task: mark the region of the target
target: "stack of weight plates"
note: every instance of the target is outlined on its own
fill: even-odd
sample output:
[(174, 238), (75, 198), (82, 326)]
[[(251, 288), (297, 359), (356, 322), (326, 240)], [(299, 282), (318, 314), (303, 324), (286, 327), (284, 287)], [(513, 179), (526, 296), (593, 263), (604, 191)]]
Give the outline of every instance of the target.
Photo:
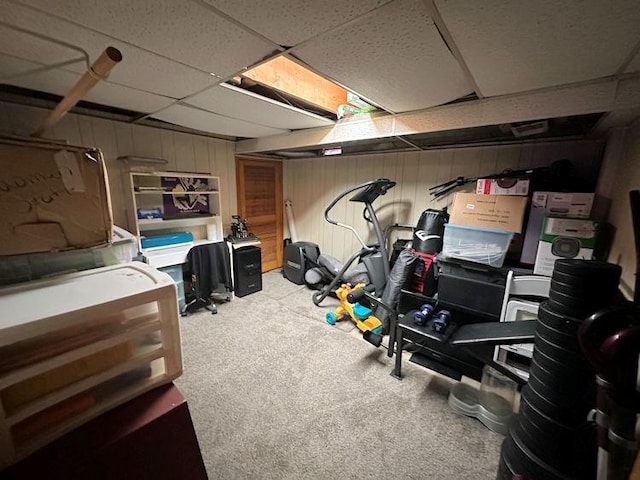
[(595, 479), (596, 453), (595, 425), (587, 420), (588, 412), (595, 407), (595, 373), (583, 355), (578, 342), (577, 331), (582, 321), (596, 311), (615, 304), (621, 270), (619, 266), (604, 262), (572, 259), (556, 260), (548, 300), (540, 304), (528, 384), (522, 387), (520, 409), (502, 445), (497, 479), (511, 479), (514, 474), (521, 474), (534, 479)]

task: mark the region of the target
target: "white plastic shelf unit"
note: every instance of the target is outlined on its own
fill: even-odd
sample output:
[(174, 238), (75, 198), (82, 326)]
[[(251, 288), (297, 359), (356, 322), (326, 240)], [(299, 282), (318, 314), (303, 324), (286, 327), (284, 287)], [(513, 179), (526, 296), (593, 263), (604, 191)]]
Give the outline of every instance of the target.
[(170, 276), (142, 263), (133, 262), (25, 283), (0, 289), (0, 407), (0, 470), (96, 416), (161, 384), (170, 382), (182, 373), (182, 360), (175, 285)]
[[(219, 177), (205, 174), (180, 172), (138, 172), (132, 171), (130, 175), (133, 203), (132, 214), (137, 236), (158, 233), (158, 231), (177, 231), (197, 229), (200, 234), (195, 236), (212, 240), (222, 240), (223, 234), (222, 230)], [(159, 213), (159, 218), (144, 218), (144, 213), (154, 210)], [(204, 212), (197, 215), (197, 211)]]

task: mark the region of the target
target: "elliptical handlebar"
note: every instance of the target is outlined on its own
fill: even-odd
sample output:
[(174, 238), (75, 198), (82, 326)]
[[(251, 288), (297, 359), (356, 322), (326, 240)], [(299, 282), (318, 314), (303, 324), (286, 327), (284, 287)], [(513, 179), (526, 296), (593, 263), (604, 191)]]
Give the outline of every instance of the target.
[[(378, 179), (366, 182), (351, 188), (343, 192), (330, 203), (325, 210), (324, 217), (328, 223), (348, 229), (354, 234), (364, 249), (371, 251), (375, 248), (366, 244), (355, 229), (351, 226), (337, 221), (330, 218), (329, 213), (341, 199), (353, 192), (361, 190), (362, 191), (352, 197), (349, 201), (361, 202), (370, 205), (378, 197), (385, 194), (388, 190), (396, 185), (396, 182), (390, 180), (385, 178)], [(368, 219), (365, 215), (367, 208), (366, 205), (362, 216), (369, 222), (373, 224), (372, 220)]]

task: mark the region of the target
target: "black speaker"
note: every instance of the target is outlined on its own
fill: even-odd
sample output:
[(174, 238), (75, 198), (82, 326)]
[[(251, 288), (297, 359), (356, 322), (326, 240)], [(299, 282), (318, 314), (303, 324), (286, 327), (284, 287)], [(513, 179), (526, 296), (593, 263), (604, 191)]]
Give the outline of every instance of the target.
[(256, 246), (247, 246), (239, 248), (233, 250), (233, 263), (235, 294), (238, 298), (262, 290), (261, 260), (261, 249)]

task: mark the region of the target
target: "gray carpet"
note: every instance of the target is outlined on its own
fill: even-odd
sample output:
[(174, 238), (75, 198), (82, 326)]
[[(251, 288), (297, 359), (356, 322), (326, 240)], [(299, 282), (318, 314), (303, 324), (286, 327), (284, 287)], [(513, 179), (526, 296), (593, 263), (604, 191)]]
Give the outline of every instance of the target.
[(495, 479), (502, 436), (488, 430), (477, 420), (452, 413), (447, 404), (447, 393), (452, 381), (408, 362), (403, 363), (404, 380), (399, 381), (389, 375), (393, 364), (382, 348), (376, 349), (361, 338), (352, 322), (343, 322), (333, 327), (324, 322), (324, 314), (337, 303), (330, 298), (322, 308), (312, 304), (310, 289), (290, 283), (277, 270), (263, 275), (263, 291), (219, 305), (219, 313), (197, 312), (181, 319), (184, 372), (176, 383), (187, 399), (210, 479), (331, 479), (399, 478), (408, 479)]

